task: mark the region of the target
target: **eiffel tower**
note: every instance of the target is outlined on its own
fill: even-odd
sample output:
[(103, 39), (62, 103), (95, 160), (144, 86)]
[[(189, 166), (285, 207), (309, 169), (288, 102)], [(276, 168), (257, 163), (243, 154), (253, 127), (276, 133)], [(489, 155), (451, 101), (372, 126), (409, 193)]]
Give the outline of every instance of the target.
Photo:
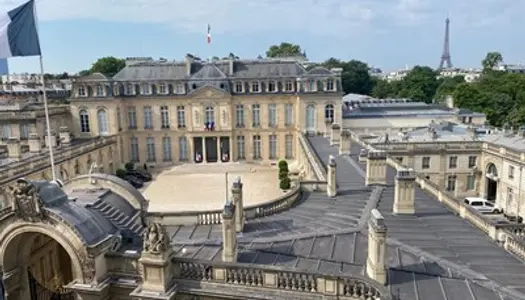
[(446, 68), (452, 68), (453, 66), (451, 60), (450, 50), (449, 45), (449, 25), (450, 21), (448, 17), (447, 16), (445, 23), (446, 23), (445, 32), (445, 36), (442, 55), (441, 54), (441, 59), (440, 64), (438, 70), (439, 70), (443, 69), (446, 65)]

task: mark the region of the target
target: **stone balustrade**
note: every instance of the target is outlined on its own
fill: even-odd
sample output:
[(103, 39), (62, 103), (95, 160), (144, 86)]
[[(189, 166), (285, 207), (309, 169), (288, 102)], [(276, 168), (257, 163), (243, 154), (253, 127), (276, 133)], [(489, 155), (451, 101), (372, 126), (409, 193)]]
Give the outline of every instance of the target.
[(304, 296), (297, 296), (293, 298), (312, 299), (325, 299), (325, 297), (338, 297), (338, 299), (387, 300), (393, 299), (387, 288), (371, 279), (357, 275), (348, 276), (321, 274), (284, 270), (280, 268), (267, 266), (242, 264), (234, 264), (210, 262), (200, 262), (193, 260), (185, 260), (176, 257), (173, 261), (179, 271), (177, 279), (179, 286), (183, 287), (187, 281), (198, 281), (201, 288), (206, 288), (206, 284), (214, 283), (213, 290), (230, 289), (233, 284), (241, 294), (244, 288), (254, 291), (260, 288), (269, 288), (274, 289), (281, 293), (290, 293), (290, 297), (293, 293), (304, 293)]
[[(222, 224), (222, 209), (216, 209), (218, 210), (204, 211), (174, 212), (152, 212), (148, 213), (148, 219), (167, 225), (203, 225)], [(301, 184), (294, 182), (292, 188), (283, 195), (277, 198), (264, 203), (244, 207), (244, 215), (246, 220), (272, 215), (286, 210), (292, 206), (295, 202), (299, 200), (302, 194), (301, 191)]]
[(299, 143), (303, 152), (306, 156), (309, 167), (313, 172), (314, 176), (317, 181), (326, 181), (326, 168), (325, 164), (320, 161), (319, 157), (310, 143), (306, 137), (304, 133), (299, 135)]
[[(49, 155), (45, 148), (41, 153), (30, 156), (26, 158), (21, 158), (18, 162), (14, 162), (6, 165), (0, 171), (0, 186), (17, 179), (21, 177), (25, 177), (36, 172), (45, 170), (51, 166), (48, 157)], [(54, 155), (55, 165), (59, 165), (61, 163), (82, 155), (113, 144), (117, 143), (117, 136), (107, 136), (91, 140), (87, 140), (83, 143), (68, 146), (64, 146), (54, 149)]]

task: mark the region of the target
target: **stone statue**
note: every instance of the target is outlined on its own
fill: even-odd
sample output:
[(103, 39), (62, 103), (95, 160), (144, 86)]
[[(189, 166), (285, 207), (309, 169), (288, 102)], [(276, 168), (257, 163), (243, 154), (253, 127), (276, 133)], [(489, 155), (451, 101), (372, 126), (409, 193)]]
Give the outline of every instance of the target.
[(147, 230), (144, 235), (143, 240), (143, 251), (147, 253), (159, 254), (166, 251), (169, 245), (167, 235), (162, 225), (158, 223), (149, 223)]
[(9, 193), (12, 199), (12, 207), (16, 214), (21, 218), (28, 221), (33, 222), (44, 217), (43, 203), (42, 202), (39, 193), (34, 185), (23, 179), (18, 179), (14, 186), (9, 186)]
[(222, 113), (222, 122), (223, 124), (227, 124), (228, 122), (228, 115), (226, 110), (223, 110)]
[(200, 123), (200, 119), (199, 116), (200, 118), (199, 112), (200, 111), (196, 110), (194, 112), (194, 124), (198, 124)]

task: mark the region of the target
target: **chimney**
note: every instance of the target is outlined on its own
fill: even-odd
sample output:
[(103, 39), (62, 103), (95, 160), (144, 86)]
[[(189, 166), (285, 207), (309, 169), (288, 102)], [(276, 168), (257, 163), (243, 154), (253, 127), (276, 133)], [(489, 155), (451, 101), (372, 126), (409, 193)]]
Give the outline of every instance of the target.
[(61, 144), (67, 145), (71, 144), (71, 135), (68, 127), (66, 126), (61, 126), (59, 129), (59, 136)]
[(56, 134), (55, 132), (51, 132), (51, 134), (49, 137), (46, 131), (45, 142), (46, 147), (51, 147), (55, 148), (57, 147), (57, 143)]
[(368, 252), (366, 266), (366, 275), (381, 284), (386, 284), (387, 278), (386, 257), (387, 259), (386, 246), (387, 230), (384, 219), (380, 212), (376, 209), (373, 209), (370, 214), (370, 218), (368, 224)]
[(42, 147), (41, 141), (40, 138), (37, 133), (30, 133), (28, 138), (29, 152), (32, 153), (38, 153), (41, 151)]
[(21, 157), (21, 148), (19, 139), (13, 137), (8, 139), (7, 146), (8, 158), (13, 159), (20, 159)]
[(228, 61), (229, 63), (229, 75), (232, 76), (233, 76), (234, 72), (235, 56), (234, 57), (233, 53), (230, 53)]
[(185, 58), (186, 74), (187, 76), (191, 76), (192, 63), (194, 62), (195, 58), (194, 56), (188, 53), (189, 54), (186, 54)]
[(244, 218), (243, 191), (243, 184), (240, 177), (239, 177), (233, 182), (231, 191), (232, 195), (233, 203), (234, 204), (236, 208), (235, 212), (235, 216), (236, 232), (243, 232), (245, 217)]

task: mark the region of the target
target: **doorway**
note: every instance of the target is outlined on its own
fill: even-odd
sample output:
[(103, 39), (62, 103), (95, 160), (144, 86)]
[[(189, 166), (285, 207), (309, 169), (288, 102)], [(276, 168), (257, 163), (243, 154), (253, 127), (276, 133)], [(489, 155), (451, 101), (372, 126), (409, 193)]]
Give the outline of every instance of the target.
[(498, 185), (497, 181), (498, 175), (498, 171), (496, 167), (493, 163), (491, 163), (487, 166), (485, 178), (486, 176), (486, 196), (487, 200), (496, 201), (497, 195), (497, 191)]
[(226, 162), (230, 161), (230, 138), (226, 136), (222, 136), (224, 137), (220, 137), (220, 154), (221, 160), (222, 162)]
[(205, 158), (207, 162), (217, 162), (218, 160), (217, 138), (218, 137), (206, 137), (205, 140), (206, 154), (206, 158)]
[(201, 137), (194, 137), (193, 140), (193, 146), (194, 144), (193, 151), (193, 159), (195, 163), (202, 163), (203, 161), (203, 142), (202, 144), (203, 138)]

